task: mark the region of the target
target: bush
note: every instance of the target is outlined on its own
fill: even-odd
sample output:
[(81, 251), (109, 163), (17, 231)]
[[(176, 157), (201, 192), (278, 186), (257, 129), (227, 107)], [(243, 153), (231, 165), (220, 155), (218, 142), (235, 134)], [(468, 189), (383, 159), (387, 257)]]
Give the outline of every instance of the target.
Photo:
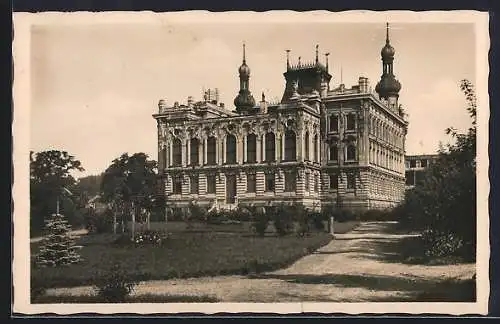
[(139, 233), (134, 237), (133, 241), (136, 246), (151, 245), (155, 246), (159, 246), (162, 245), (164, 239), (162, 233), (158, 232), (159, 231), (146, 230), (145, 232)]
[(360, 219), (364, 221), (390, 221), (397, 220), (397, 216), (396, 218), (397, 213), (393, 210), (387, 209), (371, 209), (366, 211), (360, 215)]
[(422, 233), (421, 237), (424, 242), (424, 245), (426, 249), (425, 255), (429, 257), (439, 257), (455, 255), (463, 246), (463, 240), (459, 238), (456, 234), (450, 232), (446, 233), (439, 232), (434, 230), (427, 230)]
[(252, 228), (258, 235), (263, 237), (268, 226), (269, 220), (269, 216), (267, 212), (263, 210), (258, 210), (256, 214), (254, 214), (254, 218), (252, 222)]
[(328, 229), (325, 229), (325, 225), (324, 221), (330, 219), (326, 217), (326, 214), (322, 213), (314, 212), (310, 214), (310, 218), (314, 229), (320, 231), (325, 231)]
[(93, 285), (98, 296), (102, 298), (106, 302), (110, 302), (115, 303), (124, 302), (131, 293), (138, 282), (121, 267), (119, 263), (115, 263), (108, 271), (103, 274), (96, 275), (93, 279), (94, 284)]
[(337, 222), (344, 222), (358, 220), (358, 215), (356, 215), (356, 213), (351, 210), (347, 209), (337, 209), (339, 210), (334, 210), (332, 215)]
[(273, 221), (274, 226), (278, 235), (280, 236), (284, 236), (290, 233), (293, 229), (293, 223), (294, 211), (295, 211), (293, 207), (284, 206), (280, 206), (273, 209), (270, 215)]

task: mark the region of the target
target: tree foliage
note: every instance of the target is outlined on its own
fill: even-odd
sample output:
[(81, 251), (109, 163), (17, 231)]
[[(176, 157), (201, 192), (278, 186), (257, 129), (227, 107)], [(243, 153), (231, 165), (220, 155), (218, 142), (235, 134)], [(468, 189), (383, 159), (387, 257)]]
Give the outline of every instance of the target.
[(81, 258), (78, 253), (79, 247), (75, 245), (75, 239), (70, 235), (71, 227), (63, 215), (54, 213), (46, 221), (46, 227), (47, 235), (42, 242), (39, 253), (36, 258), (36, 264), (43, 267), (47, 266), (54, 267), (73, 264), (81, 261)]
[(78, 197), (71, 197), (61, 194), (65, 188), (70, 190), (74, 189), (76, 182), (75, 178), (70, 173), (74, 171), (84, 171), (80, 161), (76, 160), (74, 156), (65, 151), (50, 150), (36, 153), (32, 151), (30, 153), (30, 208), (31, 230), (32, 234), (39, 233), (43, 228), (45, 218), (56, 211), (57, 198), (59, 197), (61, 210), (68, 218), (70, 222), (74, 224), (79, 222), (75, 220)]
[(126, 153), (113, 161), (112, 164), (108, 167), (102, 176), (101, 186), (102, 200), (112, 204), (117, 212), (123, 216), (133, 211), (137, 217), (141, 215), (138, 211), (142, 208), (148, 210), (152, 210), (155, 206), (155, 201), (157, 190), (157, 166), (156, 161), (150, 160), (145, 153), (136, 153), (130, 156)]
[(407, 193), (402, 209), (403, 222), (408, 225), (421, 230), (430, 254), (435, 255), (451, 254), (463, 252), (464, 256), (473, 258), (475, 253), (476, 231), (476, 112), (477, 106), (475, 93), (473, 85), (468, 80), (461, 80), (460, 87), (465, 95), (467, 103), (467, 109), (472, 121), (470, 128), (463, 134), (453, 128), (449, 128), (445, 131), (455, 139), (454, 143), (441, 147), (438, 158), (427, 170), (420, 184)]

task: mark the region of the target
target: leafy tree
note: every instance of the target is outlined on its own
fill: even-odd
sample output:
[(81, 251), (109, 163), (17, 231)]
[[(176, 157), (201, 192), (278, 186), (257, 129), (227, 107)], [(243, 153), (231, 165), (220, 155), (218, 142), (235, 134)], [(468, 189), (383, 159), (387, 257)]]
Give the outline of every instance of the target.
[(467, 110), (472, 120), (471, 126), (466, 133), (460, 133), (453, 128), (447, 128), (446, 133), (451, 135), (456, 141), (452, 144), (441, 147), (438, 159), (427, 170), (420, 184), (407, 193), (402, 209), (403, 220), (406, 224), (423, 231), (429, 254), (434, 255), (456, 254), (461, 252), (463, 256), (473, 258), (475, 249), (476, 235), (476, 114), (477, 104), (473, 85), (468, 80), (461, 80), (460, 87), (466, 96), (467, 104)]
[(70, 222), (75, 223), (74, 220), (76, 206), (75, 201), (66, 196), (60, 195), (64, 188), (72, 190), (77, 182), (71, 174), (72, 171), (84, 171), (80, 161), (76, 160), (75, 157), (69, 154), (65, 151), (50, 150), (36, 153), (32, 151), (30, 153), (30, 209), (31, 230), (32, 234), (37, 234), (43, 229), (45, 217), (56, 211), (56, 205), (59, 196), (61, 211), (67, 215)]
[(67, 265), (77, 263), (81, 261), (81, 259), (77, 251), (79, 247), (75, 245), (75, 239), (70, 236), (71, 226), (62, 214), (53, 213), (50, 218), (46, 220), (46, 225), (47, 235), (42, 242), (39, 254), (36, 257), (36, 264), (41, 267), (48, 266), (54, 267), (63, 265)]
[(149, 159), (145, 153), (136, 153), (130, 156), (126, 153), (113, 161), (112, 164), (108, 167), (102, 176), (101, 186), (102, 200), (112, 204), (116, 213), (118, 213), (122, 220), (125, 221), (128, 214), (134, 213), (137, 220), (141, 222), (145, 221), (145, 219), (137, 219), (137, 217), (145, 214), (139, 212), (141, 208), (150, 211), (156, 207), (157, 201), (157, 162)]

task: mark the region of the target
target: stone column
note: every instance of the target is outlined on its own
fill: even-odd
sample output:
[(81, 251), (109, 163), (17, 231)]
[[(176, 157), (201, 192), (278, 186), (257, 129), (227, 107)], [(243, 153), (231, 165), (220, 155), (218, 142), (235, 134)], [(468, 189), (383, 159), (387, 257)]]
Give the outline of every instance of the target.
[(191, 139), (188, 139), (187, 142), (186, 148), (187, 146), (186, 152), (187, 150), (186, 159), (186, 165), (190, 165), (191, 164), (190, 157), (191, 159), (190, 153), (191, 155)]
[(169, 157), (169, 164), (167, 165), (172, 166), (173, 164), (173, 143), (171, 140), (168, 144), (169, 150), (168, 149), (169, 153), (168, 151)]
[(207, 138), (204, 138), (203, 141), (203, 164), (206, 164), (207, 162)]
[(199, 165), (203, 165), (204, 161), (204, 141), (199, 141), (198, 150), (198, 161)]
[(243, 138), (243, 152), (242, 156), (243, 158), (242, 163), (248, 162), (246, 161), (248, 160), (247, 153), (247, 135), (244, 135)]
[(187, 147), (186, 140), (184, 139), (181, 144), (181, 164), (184, 168), (185, 167), (187, 166), (187, 162), (186, 155), (187, 157), (186, 151), (187, 153)]
[(297, 146), (296, 147), (296, 160), (300, 162), (304, 161), (303, 146), (303, 140), (302, 131), (298, 131), (296, 137), (296, 142)]
[(260, 163), (261, 162), (265, 161), (266, 157), (266, 149), (265, 134), (264, 134), (260, 137), (262, 138), (261, 141), (261, 159)]
[(256, 139), (256, 161), (260, 163), (263, 159), (262, 158), (262, 143), (261, 136), (257, 136)]
[[(284, 160), (285, 158), (285, 133), (282, 133), (280, 137), (280, 151), (281, 157), (280, 155), (279, 160)], [(277, 159), (278, 161), (278, 158)]]
[(225, 164), (226, 162), (226, 136), (224, 136), (222, 142), (222, 164)]

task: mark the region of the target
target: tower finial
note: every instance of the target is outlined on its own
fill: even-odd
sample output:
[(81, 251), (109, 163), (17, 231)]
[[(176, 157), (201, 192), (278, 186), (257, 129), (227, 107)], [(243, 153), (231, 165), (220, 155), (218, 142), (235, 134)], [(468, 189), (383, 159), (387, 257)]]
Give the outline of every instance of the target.
[(389, 44), (390, 43), (389, 38), (389, 24), (390, 23), (386, 22), (386, 44)]
[(298, 65), (300, 68), (301, 64), (301, 56), (299, 56), (298, 59)]
[(326, 63), (326, 70), (328, 73), (329, 64), (328, 59), (328, 55), (329, 57), (330, 53), (325, 53)]
[(287, 59), (286, 63), (287, 65), (287, 69), (291, 68), (290, 67), (289, 56), (290, 51), (288, 48), (286, 51)]
[(340, 83), (343, 84), (343, 68), (341, 64), (340, 71), (341, 69), (340, 74)]
[(319, 52), (319, 46), (317, 43), (316, 48), (316, 54), (315, 61), (316, 59), (316, 64), (319, 63), (319, 56), (318, 58)]
[(245, 46), (245, 42), (243, 42), (243, 61), (244, 65), (246, 63), (246, 59)]

